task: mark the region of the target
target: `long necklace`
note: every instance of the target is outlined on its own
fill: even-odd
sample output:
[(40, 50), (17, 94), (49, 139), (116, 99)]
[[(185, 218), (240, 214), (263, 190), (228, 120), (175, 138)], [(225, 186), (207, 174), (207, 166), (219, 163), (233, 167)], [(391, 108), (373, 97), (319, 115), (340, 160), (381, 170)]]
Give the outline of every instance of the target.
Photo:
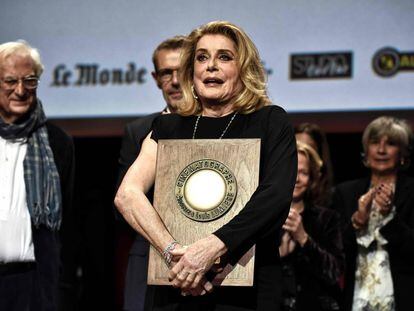
[[(229, 122), (223, 131), (219, 138), (220, 139), (222, 139), (232, 123), (235, 118), (237, 114), (237, 110), (233, 115)], [(195, 139), (195, 135), (197, 130), (199, 121), (201, 117), (201, 115), (199, 115), (196, 120), (193, 132), (192, 139)]]

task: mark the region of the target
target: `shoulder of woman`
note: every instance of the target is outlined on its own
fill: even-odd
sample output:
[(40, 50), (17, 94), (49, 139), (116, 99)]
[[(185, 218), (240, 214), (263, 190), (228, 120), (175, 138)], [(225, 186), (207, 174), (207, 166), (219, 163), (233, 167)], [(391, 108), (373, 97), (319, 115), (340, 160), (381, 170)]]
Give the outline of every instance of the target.
[(344, 192), (353, 191), (359, 189), (364, 189), (362, 190), (368, 189), (369, 185), (369, 178), (359, 178), (361, 179), (357, 179), (343, 182), (335, 186), (334, 192)]
[(282, 107), (275, 105), (272, 104), (272, 105), (265, 106), (260, 109), (256, 111), (259, 114), (269, 114), (269, 113), (273, 115), (273, 114), (276, 115), (281, 114), (285, 115), (286, 113), (286, 112)]
[(313, 205), (311, 206), (307, 206), (306, 209), (311, 217), (318, 219), (320, 223), (324, 225), (331, 222), (331, 221), (338, 222), (339, 220), (339, 216), (338, 212), (331, 208), (324, 207), (320, 206)]
[(398, 175), (397, 182), (411, 188), (414, 188), (414, 178), (405, 174), (406, 173), (401, 173)]
[(268, 105), (270, 106), (265, 106), (258, 110), (253, 113), (251, 117), (254, 122), (260, 122), (264, 127), (268, 127), (269, 125), (273, 128), (274, 127), (278, 128), (290, 123), (287, 114), (283, 108), (279, 106), (273, 105)]
[(157, 116), (156, 116), (153, 121), (153, 127), (169, 127), (176, 126), (177, 122), (179, 122), (183, 117), (177, 114), (161, 114)]

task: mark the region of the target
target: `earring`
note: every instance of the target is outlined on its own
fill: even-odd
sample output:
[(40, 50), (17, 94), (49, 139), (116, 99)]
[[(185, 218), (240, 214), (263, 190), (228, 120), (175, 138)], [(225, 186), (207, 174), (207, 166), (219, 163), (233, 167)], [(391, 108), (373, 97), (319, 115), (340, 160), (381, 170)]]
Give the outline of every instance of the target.
[(198, 101), (198, 97), (195, 92), (194, 85), (194, 83), (191, 87), (191, 91), (194, 99), (197, 101)]
[(404, 166), (405, 162), (403, 157), (400, 161), (400, 165), (403, 166)]
[(359, 155), (361, 155), (362, 162), (365, 167), (369, 168), (369, 163), (370, 165), (369, 161), (366, 156), (364, 152), (363, 152)]

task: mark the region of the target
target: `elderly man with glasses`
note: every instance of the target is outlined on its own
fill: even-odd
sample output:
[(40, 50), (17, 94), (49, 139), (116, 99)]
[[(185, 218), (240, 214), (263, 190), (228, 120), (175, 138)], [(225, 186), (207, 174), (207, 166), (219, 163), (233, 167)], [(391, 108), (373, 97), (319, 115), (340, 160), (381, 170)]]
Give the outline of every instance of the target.
[(40, 101), (36, 93), (43, 67), (38, 51), (24, 41), (4, 43), (0, 45), (0, 310), (57, 310), (59, 282), (64, 282), (64, 278), (60, 277), (60, 273), (65, 266), (60, 259), (61, 253), (68, 255), (67, 243), (63, 240), (61, 245), (61, 230), (71, 225), (71, 202), (73, 183), (74, 154), (72, 140), (61, 130), (47, 121)]

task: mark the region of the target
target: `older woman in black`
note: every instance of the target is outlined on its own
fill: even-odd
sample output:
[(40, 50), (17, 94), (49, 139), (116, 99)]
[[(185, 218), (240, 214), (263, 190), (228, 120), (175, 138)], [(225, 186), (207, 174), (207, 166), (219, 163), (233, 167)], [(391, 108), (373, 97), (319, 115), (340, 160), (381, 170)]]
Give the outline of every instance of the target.
[(338, 300), (339, 292), (338, 280), (342, 271), (344, 260), (341, 235), (338, 214), (334, 211), (314, 204), (320, 193), (317, 189), (320, 185), (320, 170), (322, 166), (322, 162), (318, 154), (313, 148), (306, 144), (297, 142), (298, 156), (298, 170), (296, 182), (293, 194), (293, 199), (288, 217), (283, 227), (285, 231), (282, 238), (282, 242), (279, 251), (282, 258), (284, 279), (283, 288), (283, 310), (339, 310)]
[[(159, 252), (172, 260), (170, 276), (173, 287), (157, 287), (150, 310), (278, 310), (281, 275), (280, 260), (274, 236), (280, 236), (280, 231), (289, 210), (297, 165), (296, 149), (293, 130), (283, 109), (271, 105), (266, 93), (265, 74), (256, 48), (244, 31), (231, 23), (218, 21), (209, 23), (195, 30), (190, 34), (182, 56), (181, 79), (184, 100), (176, 115), (162, 115), (154, 121), (152, 134), (146, 138), (139, 156), (126, 175), (117, 194), (115, 203), (127, 221), (153, 245)], [(154, 180), (158, 139), (174, 139), (179, 138), (195, 139), (261, 138), (260, 174), (258, 187), (243, 209), (228, 223), (210, 235), (184, 248), (168, 231), (160, 218), (146, 198), (144, 193), (152, 187)], [(250, 288), (228, 288), (218, 287), (214, 289), (205, 276), (217, 259), (225, 255), (233, 259), (243, 249), (248, 249), (256, 243), (256, 261), (254, 286)]]
[(346, 255), (344, 310), (382, 310), (393, 311), (412, 310), (412, 286), (414, 279), (414, 179), (404, 176), (401, 171), (409, 164), (409, 153), (413, 135), (411, 129), (405, 121), (391, 117), (380, 117), (371, 122), (364, 131), (362, 141), (364, 152), (364, 163), (370, 171), (369, 177), (344, 183), (338, 186), (334, 195), (333, 206), (342, 216), (344, 243)]

